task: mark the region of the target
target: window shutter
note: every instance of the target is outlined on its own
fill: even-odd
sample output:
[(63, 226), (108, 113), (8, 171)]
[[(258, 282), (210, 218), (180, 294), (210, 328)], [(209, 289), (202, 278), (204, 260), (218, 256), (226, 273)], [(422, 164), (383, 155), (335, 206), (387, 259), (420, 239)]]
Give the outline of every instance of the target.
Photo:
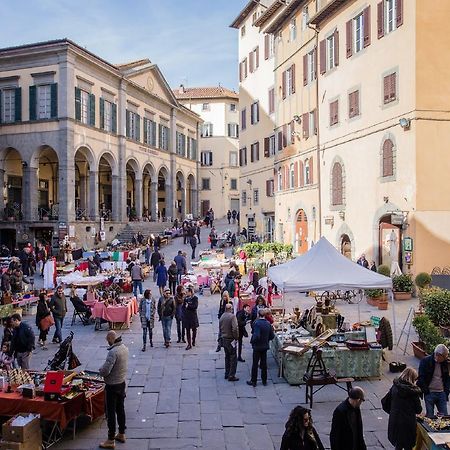
[(312, 155), (309, 159), (309, 170), (310, 184), (313, 184), (313, 159)]
[(284, 167), (281, 167), (281, 190), (284, 190), (285, 186), (285, 174)]
[(257, 102), (256, 105), (256, 123), (259, 122), (259, 102)]
[(266, 195), (267, 197), (271, 197), (271, 180), (266, 180)]
[(19, 123), (22, 119), (22, 105), (21, 88), (19, 87), (15, 89), (15, 121)]
[(266, 61), (269, 57), (269, 53), (270, 37), (267, 33), (264, 37), (264, 55)]
[(394, 73), (389, 76), (390, 80), (390, 100), (395, 100), (396, 98), (396, 73)]
[(306, 140), (309, 136), (309, 115), (308, 113), (304, 113), (302, 116), (302, 128), (303, 136)]
[(282, 131), (278, 131), (277, 148), (278, 151), (281, 151), (283, 147), (282, 145), (283, 141), (283, 135)]
[(359, 90), (358, 90), (354, 92), (354, 98), (353, 100), (355, 116), (358, 116), (359, 114)]
[(318, 50), (317, 45), (315, 48), (314, 46), (313, 53), (314, 71), (314, 75), (313, 73), (314, 79), (317, 79), (318, 61)]
[(295, 126), (295, 122), (293, 119), (290, 124), (290, 134), (289, 138), (290, 144), (295, 144), (295, 132), (294, 134)]
[(99, 99), (99, 104), (100, 122), (100, 129), (105, 129), (105, 125), (104, 108), (104, 100), (101, 96)]
[(334, 103), (330, 103), (329, 108), (329, 120), (330, 126), (333, 125), (333, 120), (334, 112), (333, 114), (334, 108)]
[(337, 66), (339, 65), (339, 31), (337, 30), (335, 30), (334, 35), (334, 50), (335, 62), (334, 60), (335, 66)]
[(320, 73), (323, 74), (326, 72), (326, 40), (322, 40), (319, 45), (320, 51)]
[(389, 101), (390, 93), (390, 84), (389, 75), (387, 76), (385, 76), (383, 80), (383, 93), (384, 103), (386, 103)]
[(349, 118), (353, 117), (354, 115), (354, 92), (353, 92), (348, 95), (349, 110)]
[(294, 165), (294, 187), (297, 188), (298, 186), (299, 177), (298, 176), (298, 162), (295, 162)]
[(113, 133), (117, 133), (117, 106), (116, 104), (112, 104), (111, 107), (111, 129)]
[(244, 79), (247, 78), (247, 58), (245, 58), (243, 62), (244, 70)]
[(303, 84), (305, 87), (308, 83), (308, 54), (307, 54), (303, 56)]
[(291, 69), (291, 93), (295, 93), (295, 64), (292, 64)]
[(255, 52), (255, 58), (256, 60), (255, 65), (255, 69), (259, 67), (259, 46), (257, 46)]
[(378, 39), (381, 39), (384, 35), (384, 26), (385, 28), (384, 19), (385, 21), (384, 14), (384, 0), (377, 4), (377, 23)]
[(271, 138), (268, 137), (264, 138), (264, 155), (265, 157), (269, 157), (270, 155), (270, 139)]
[(29, 86), (29, 121), (36, 120), (37, 105), (36, 90), (36, 86), (32, 85), (34, 86)]
[(303, 161), (300, 161), (299, 163), (299, 167), (300, 185), (298, 186), (303, 187), (304, 185), (304, 166)]
[(89, 94), (89, 125), (94, 126), (95, 126), (95, 95), (93, 94)]
[(249, 72), (252, 73), (253, 73), (254, 69), (253, 52), (250, 52), (249, 55)]
[(363, 14), (363, 18), (364, 38), (364, 47), (366, 47), (370, 45), (371, 41), (371, 31), (370, 10), (370, 6), (369, 6), (364, 9)]
[(146, 144), (150, 143), (148, 141), (148, 119), (144, 117), (143, 120), (143, 142)]
[(57, 105), (58, 105), (57, 88), (57, 83), (53, 83), (52, 85), (51, 83), (51, 118), (57, 118), (58, 114), (58, 110)]
[(136, 132), (136, 141), (140, 141), (140, 125), (141, 119), (140, 115), (136, 114), (136, 122), (135, 120), (136, 126), (135, 130)]
[(240, 62), (239, 65), (239, 81), (242, 82), (242, 62)]
[(2, 103), (2, 92), (0, 89), (0, 125), (2, 122), (2, 116), (1, 111), (2, 111), (1, 107)]
[(283, 147), (284, 149), (287, 145), (287, 125), (285, 124), (282, 129), (283, 129), (282, 133), (283, 141)]
[(75, 87), (75, 119), (79, 121), (81, 121), (81, 91), (79, 88)]
[(130, 137), (130, 111), (126, 110), (126, 137)]
[(337, 99), (334, 103), (334, 123), (338, 124), (337, 123), (339, 122), (338, 115), (338, 101)]
[(250, 161), (253, 162), (254, 162), (254, 144), (251, 144), (250, 149)]
[(398, 27), (402, 25), (403, 23), (403, 0), (396, 0), (396, 26)]
[(352, 26), (352, 20), (349, 20), (346, 24), (346, 57), (349, 58), (352, 56), (353, 45)]
[(228, 137), (231, 137), (231, 124), (229, 124), (227, 125), (228, 129)]
[(254, 110), (253, 103), (250, 108), (251, 116), (251, 124), (252, 124), (256, 123), (254, 121)]
[(259, 140), (255, 145), (255, 157), (256, 161), (259, 161), (260, 157), (259, 159)]
[(317, 108), (313, 111), (314, 129), (314, 134), (317, 135), (318, 133), (318, 113)]
[(286, 97), (286, 71), (283, 71), (282, 74), (282, 99), (285, 99)]
[(289, 167), (287, 164), (284, 168), (285, 174), (285, 189), (289, 189), (290, 187), (290, 178)]

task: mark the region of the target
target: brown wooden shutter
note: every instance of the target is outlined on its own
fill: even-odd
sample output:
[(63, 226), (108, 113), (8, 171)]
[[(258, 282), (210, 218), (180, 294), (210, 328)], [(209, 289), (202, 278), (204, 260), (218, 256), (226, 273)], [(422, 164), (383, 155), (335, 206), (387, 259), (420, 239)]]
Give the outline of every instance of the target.
[(304, 166), (303, 161), (300, 161), (299, 166), (299, 171), (300, 187), (303, 187), (304, 185)]
[(282, 129), (283, 131), (282, 130), (283, 140), (283, 147), (284, 149), (287, 145), (287, 125), (285, 124)]
[(390, 92), (390, 82), (389, 75), (387, 76), (385, 76), (383, 80), (383, 93), (384, 103), (385, 103), (389, 102)]
[(309, 115), (308, 113), (304, 113), (302, 116), (302, 130), (303, 136), (306, 140), (309, 136)]
[(279, 151), (281, 151), (283, 147), (282, 145), (283, 139), (283, 135), (281, 129), (279, 132), (278, 130), (277, 149)]
[(285, 99), (286, 97), (286, 71), (283, 71), (282, 74), (282, 99)]
[(349, 58), (352, 56), (353, 48), (353, 44), (352, 25), (352, 20), (349, 20), (346, 24), (346, 57)]
[(239, 65), (239, 81), (242, 82), (242, 62), (240, 62)]
[(350, 92), (348, 97), (349, 109), (348, 114), (350, 119), (351, 118), (354, 116), (354, 92)]
[(298, 186), (299, 177), (298, 176), (298, 162), (295, 162), (294, 165), (294, 187), (297, 188)]
[(259, 67), (259, 46), (257, 46), (255, 52), (255, 58), (256, 60), (255, 69)]
[(266, 195), (267, 197), (271, 197), (272, 196), (271, 193), (271, 180), (266, 180)]
[(309, 159), (309, 172), (310, 180), (310, 184), (313, 184), (313, 158), (312, 155)]
[(354, 112), (355, 116), (358, 116), (359, 114), (359, 90), (358, 90), (353, 93), (354, 97), (353, 101), (354, 107)]
[(396, 0), (396, 26), (398, 27), (402, 25), (403, 23), (403, 0)]
[(251, 144), (250, 149), (250, 161), (253, 162), (254, 162), (254, 144)]
[(326, 41), (325, 39), (321, 41), (319, 45), (320, 53), (319, 57), (320, 59), (320, 73), (323, 74), (326, 72)]
[(244, 68), (244, 79), (247, 78), (248, 73), (247, 70), (247, 58), (245, 58), (243, 62)]
[(314, 79), (317, 79), (318, 61), (318, 50), (317, 45), (315, 48), (314, 46), (313, 52), (314, 70), (314, 75), (313, 73)]
[(270, 43), (269, 36), (267, 33), (264, 37), (264, 56), (265, 60), (269, 59), (269, 47)]
[(289, 139), (291, 144), (295, 144), (295, 131), (294, 133), (295, 127), (295, 122), (296, 121), (292, 120), (290, 126), (290, 135)]
[(390, 78), (390, 87), (389, 92), (390, 90), (390, 95), (389, 99), (391, 100), (395, 100), (396, 98), (396, 73), (394, 73), (389, 76)]
[(334, 123), (338, 123), (339, 122), (338, 113), (339, 110), (338, 105), (338, 100), (337, 100), (333, 103), (335, 103), (334, 112)]
[(317, 135), (318, 133), (318, 113), (317, 108), (313, 110), (314, 127), (314, 134)]
[(335, 63), (334, 61), (335, 66), (338, 66), (339, 64), (339, 31), (337, 30), (335, 30), (334, 35), (334, 47)]
[(256, 161), (259, 161), (260, 157), (259, 156), (259, 140), (255, 145), (255, 157)]
[(364, 41), (364, 45), (362, 46), (366, 47), (370, 45), (371, 41), (371, 29), (370, 10), (370, 6), (369, 6), (364, 9), (363, 14)]
[(291, 93), (295, 93), (295, 64), (292, 64), (291, 69), (290, 67), (291, 73)]
[(252, 73), (253, 73), (254, 69), (254, 63), (253, 56), (253, 52), (250, 52), (249, 55), (249, 72)]
[(285, 172), (284, 167), (281, 167), (281, 190), (284, 190), (285, 188), (286, 183), (284, 182), (286, 181), (285, 178)]
[(303, 56), (303, 85), (306, 86), (308, 82), (308, 56), (307, 54)]
[(265, 139), (264, 137), (264, 155), (265, 157), (269, 157), (270, 155), (270, 137), (266, 137)]
[(384, 7), (384, 0), (383, 1), (377, 4), (377, 23), (378, 39), (380, 39), (384, 36), (385, 30), (384, 31), (385, 26)]
[(289, 167), (287, 164), (284, 169), (285, 171), (285, 188), (288, 189), (290, 188), (290, 176)]

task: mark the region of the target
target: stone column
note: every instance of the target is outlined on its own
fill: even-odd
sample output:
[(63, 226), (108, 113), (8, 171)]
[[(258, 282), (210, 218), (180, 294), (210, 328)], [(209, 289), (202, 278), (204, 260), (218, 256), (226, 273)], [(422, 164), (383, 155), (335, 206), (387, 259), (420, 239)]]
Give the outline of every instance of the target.
[(142, 179), (138, 178), (137, 178), (134, 185), (135, 189), (134, 196), (135, 196), (135, 200), (136, 218), (139, 220), (143, 219), (142, 218), (143, 206), (143, 183)]
[(151, 213), (151, 217), (153, 221), (157, 221), (158, 201), (158, 186), (157, 182), (152, 181), (150, 184), (150, 204), (149, 209)]
[(112, 175), (112, 221), (121, 221), (124, 213), (126, 216), (126, 210), (122, 215), (121, 208), (121, 202), (120, 198), (121, 194), (121, 181), (119, 175)]
[(5, 206), (5, 200), (4, 196), (5, 188), (5, 170), (1, 169), (0, 170), (0, 188), (1, 186), (0, 195), (0, 215), (3, 214)]
[(95, 221), (99, 220), (99, 176), (98, 171), (94, 171), (90, 170), (89, 173), (89, 209), (88, 213), (91, 220)]
[(22, 197), (22, 211), (24, 220), (33, 221), (38, 220), (38, 183), (37, 168), (26, 166), (28, 167), (23, 167), (23, 174)]
[(187, 201), (186, 203), (187, 198), (186, 191), (186, 187), (182, 187), (181, 192), (181, 214), (183, 221), (186, 216), (187, 212)]
[(194, 217), (199, 216), (198, 206), (199, 204), (198, 198), (199, 194), (199, 191), (196, 189), (192, 188), (191, 191), (191, 196), (192, 204), (191, 209), (192, 207), (192, 213)]
[(86, 211), (86, 214), (88, 214), (88, 205), (87, 194), (89, 190), (87, 182), (88, 184), (89, 177), (87, 176), (80, 176), (79, 183), (80, 208), (81, 209)]
[(116, 212), (112, 214), (115, 216), (117, 221), (124, 222), (128, 222), (127, 212), (126, 193), (126, 146), (127, 144), (125, 135), (126, 129), (127, 85), (127, 81), (121, 79), (118, 95), (118, 133), (119, 141), (118, 162), (117, 172), (113, 176), (113, 203), (115, 206)]

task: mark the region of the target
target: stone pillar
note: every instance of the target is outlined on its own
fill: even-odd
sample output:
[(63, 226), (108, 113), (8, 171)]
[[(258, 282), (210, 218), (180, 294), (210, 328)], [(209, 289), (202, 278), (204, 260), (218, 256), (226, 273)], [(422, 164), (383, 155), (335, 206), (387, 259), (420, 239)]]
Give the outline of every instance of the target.
[(120, 221), (125, 220), (124, 216), (126, 215), (126, 209), (123, 213), (121, 210), (121, 178), (117, 175), (112, 175), (112, 221)]
[(22, 212), (24, 219), (30, 221), (34, 221), (38, 220), (38, 183), (37, 168), (26, 166), (28, 167), (23, 167), (23, 174), (22, 197)]
[(135, 198), (135, 201), (136, 217), (139, 221), (140, 220), (142, 219), (143, 205), (143, 183), (142, 179), (135, 179), (135, 185), (134, 183), (135, 190), (134, 194)]
[(192, 188), (191, 191), (191, 199), (192, 203), (191, 207), (193, 216), (195, 217), (199, 216), (199, 213), (198, 209), (199, 201), (198, 202), (199, 191), (196, 189)]
[(5, 170), (1, 169), (0, 170), (0, 188), (1, 186), (0, 195), (0, 215), (3, 214), (5, 206), (5, 199), (4, 195), (5, 189)]
[(59, 184), (58, 199), (59, 211), (58, 218), (60, 222), (71, 222), (75, 220), (75, 208), (73, 192), (74, 192), (74, 186), (75, 172), (72, 160), (72, 164), (64, 165), (60, 164), (59, 169)]
[(99, 176), (98, 171), (94, 171), (90, 170), (89, 173), (89, 209), (88, 213), (91, 220), (96, 221), (99, 219)]
[(181, 192), (181, 218), (184, 220), (186, 216), (187, 212), (187, 201), (186, 203), (187, 198), (186, 191), (186, 187), (182, 187)]
[(158, 186), (157, 182), (152, 181), (150, 184), (150, 202), (149, 209), (151, 213), (151, 217), (153, 221), (157, 221), (158, 203)]
[(88, 184), (89, 177), (87, 176), (80, 176), (79, 183), (80, 208), (81, 209), (86, 211), (86, 214), (88, 214), (88, 203), (87, 194), (89, 190), (87, 182)]
[(117, 211), (114, 213), (117, 221), (124, 222), (128, 222), (126, 197), (127, 193), (126, 186), (126, 147), (127, 143), (125, 134), (126, 130), (127, 85), (127, 81), (122, 79), (120, 83), (120, 86), (118, 94), (118, 132), (119, 140), (118, 163), (117, 171), (113, 176), (113, 203)]

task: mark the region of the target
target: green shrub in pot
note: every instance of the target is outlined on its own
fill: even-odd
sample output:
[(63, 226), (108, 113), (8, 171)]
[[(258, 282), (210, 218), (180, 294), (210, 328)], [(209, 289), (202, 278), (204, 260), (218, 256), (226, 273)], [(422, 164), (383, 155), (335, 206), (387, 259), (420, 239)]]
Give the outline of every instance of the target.
[(441, 344), (450, 345), (449, 340), (443, 337), (438, 327), (434, 325), (430, 318), (427, 315), (423, 314), (414, 317), (412, 323), (419, 337), (419, 340), (425, 344), (425, 350), (428, 354), (432, 354), (436, 345)]
[(364, 291), (366, 296), (372, 298), (378, 298), (382, 296), (384, 292), (382, 289), (367, 289)]
[(407, 274), (401, 274), (403, 275), (398, 275), (393, 277), (392, 282), (393, 280), (393, 288), (394, 292), (405, 292), (412, 293), (413, 283), (411, 275)]
[(450, 326), (450, 291), (436, 287), (435, 287), (421, 291), (422, 297), (426, 313), (434, 324), (438, 326)]
[(429, 286), (432, 280), (430, 274), (429, 274), (425, 272), (420, 272), (415, 278), (415, 282), (416, 286), (422, 289)]
[(386, 265), (380, 265), (377, 270), (378, 273), (385, 276), (390, 277), (390, 268)]

